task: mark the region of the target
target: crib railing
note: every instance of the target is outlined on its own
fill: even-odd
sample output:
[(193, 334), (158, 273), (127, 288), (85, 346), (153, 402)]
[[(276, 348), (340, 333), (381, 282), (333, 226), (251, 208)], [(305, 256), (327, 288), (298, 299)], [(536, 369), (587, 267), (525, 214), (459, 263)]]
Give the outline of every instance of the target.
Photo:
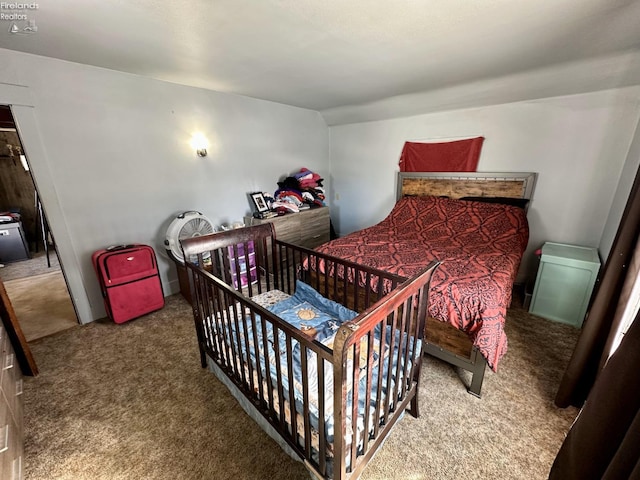
[[(336, 404), (335, 423), (341, 425), (342, 433), (336, 436), (335, 451), (344, 451), (344, 455), (336, 459), (334, 467), (339, 471), (357, 477), (382, 441), (407, 408), (414, 417), (419, 415), (417, 392), (422, 361), (424, 331), (430, 279), (437, 265), (433, 263), (410, 281), (404, 283), (352, 322), (344, 324), (337, 333), (333, 351), (336, 392), (341, 391), (333, 400), (343, 406), (351, 405), (351, 409), (338, 409)], [(350, 387), (358, 382), (365, 382), (364, 390)], [(358, 439), (347, 445), (342, 443), (348, 437)], [(376, 331), (385, 331), (389, 334), (376, 335)], [(361, 402), (365, 405), (364, 409), (356, 407)], [(358, 429), (361, 422), (365, 428)], [(383, 373), (374, 376), (375, 371)]]
[[(308, 468), (323, 478), (357, 478), (391, 428), (408, 407), (413, 415), (418, 416), (417, 397), (430, 277), (437, 265), (433, 264), (411, 280), (275, 240), (271, 223), (183, 240), (185, 258), (195, 260), (186, 262), (191, 284), (194, 318), (203, 367), (209, 357), (217, 365), (306, 464)], [(312, 339), (249, 298), (275, 289), (293, 295), (297, 280), (302, 280), (323, 295), (359, 313), (357, 317), (339, 327), (332, 348)], [(256, 274), (245, 282), (238, 281), (252, 264)]]

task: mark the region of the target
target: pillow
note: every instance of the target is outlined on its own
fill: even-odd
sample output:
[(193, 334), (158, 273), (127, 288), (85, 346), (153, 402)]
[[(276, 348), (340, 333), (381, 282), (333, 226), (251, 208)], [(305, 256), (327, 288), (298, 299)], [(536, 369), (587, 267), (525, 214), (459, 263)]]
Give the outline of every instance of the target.
[(513, 206), (525, 209), (529, 202), (529, 199), (523, 198), (501, 197), (476, 197), (471, 196), (460, 198), (460, 200), (473, 201), (488, 203), (496, 203)]

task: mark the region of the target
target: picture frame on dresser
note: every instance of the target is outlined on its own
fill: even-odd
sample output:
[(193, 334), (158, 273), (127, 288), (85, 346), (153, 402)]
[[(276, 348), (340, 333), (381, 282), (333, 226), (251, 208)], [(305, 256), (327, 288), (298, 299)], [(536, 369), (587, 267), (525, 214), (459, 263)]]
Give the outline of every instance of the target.
[(253, 203), (253, 206), (256, 212), (261, 214), (267, 212), (269, 208), (262, 192), (251, 192), (249, 195)]

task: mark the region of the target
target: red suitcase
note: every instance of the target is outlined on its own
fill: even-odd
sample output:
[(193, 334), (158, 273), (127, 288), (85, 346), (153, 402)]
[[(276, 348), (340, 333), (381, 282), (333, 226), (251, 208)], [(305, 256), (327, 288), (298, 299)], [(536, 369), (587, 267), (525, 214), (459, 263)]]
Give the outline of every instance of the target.
[(152, 247), (140, 244), (127, 245), (115, 246), (99, 250), (92, 254), (92, 261), (99, 280), (107, 314), (116, 323), (122, 323), (164, 307), (164, 297), (161, 282), (158, 271), (155, 253)]

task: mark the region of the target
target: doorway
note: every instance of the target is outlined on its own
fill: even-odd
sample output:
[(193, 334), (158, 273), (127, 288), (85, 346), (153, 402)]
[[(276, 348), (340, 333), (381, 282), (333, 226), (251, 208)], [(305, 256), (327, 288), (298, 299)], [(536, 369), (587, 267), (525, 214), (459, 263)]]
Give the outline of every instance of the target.
[(41, 202), (31, 173), (30, 166), (16, 128), (10, 108), (6, 106), (0, 106), (0, 279), (3, 283), (27, 342), (73, 327), (79, 323), (56, 250), (54, 236), (49, 229), (44, 207)]

